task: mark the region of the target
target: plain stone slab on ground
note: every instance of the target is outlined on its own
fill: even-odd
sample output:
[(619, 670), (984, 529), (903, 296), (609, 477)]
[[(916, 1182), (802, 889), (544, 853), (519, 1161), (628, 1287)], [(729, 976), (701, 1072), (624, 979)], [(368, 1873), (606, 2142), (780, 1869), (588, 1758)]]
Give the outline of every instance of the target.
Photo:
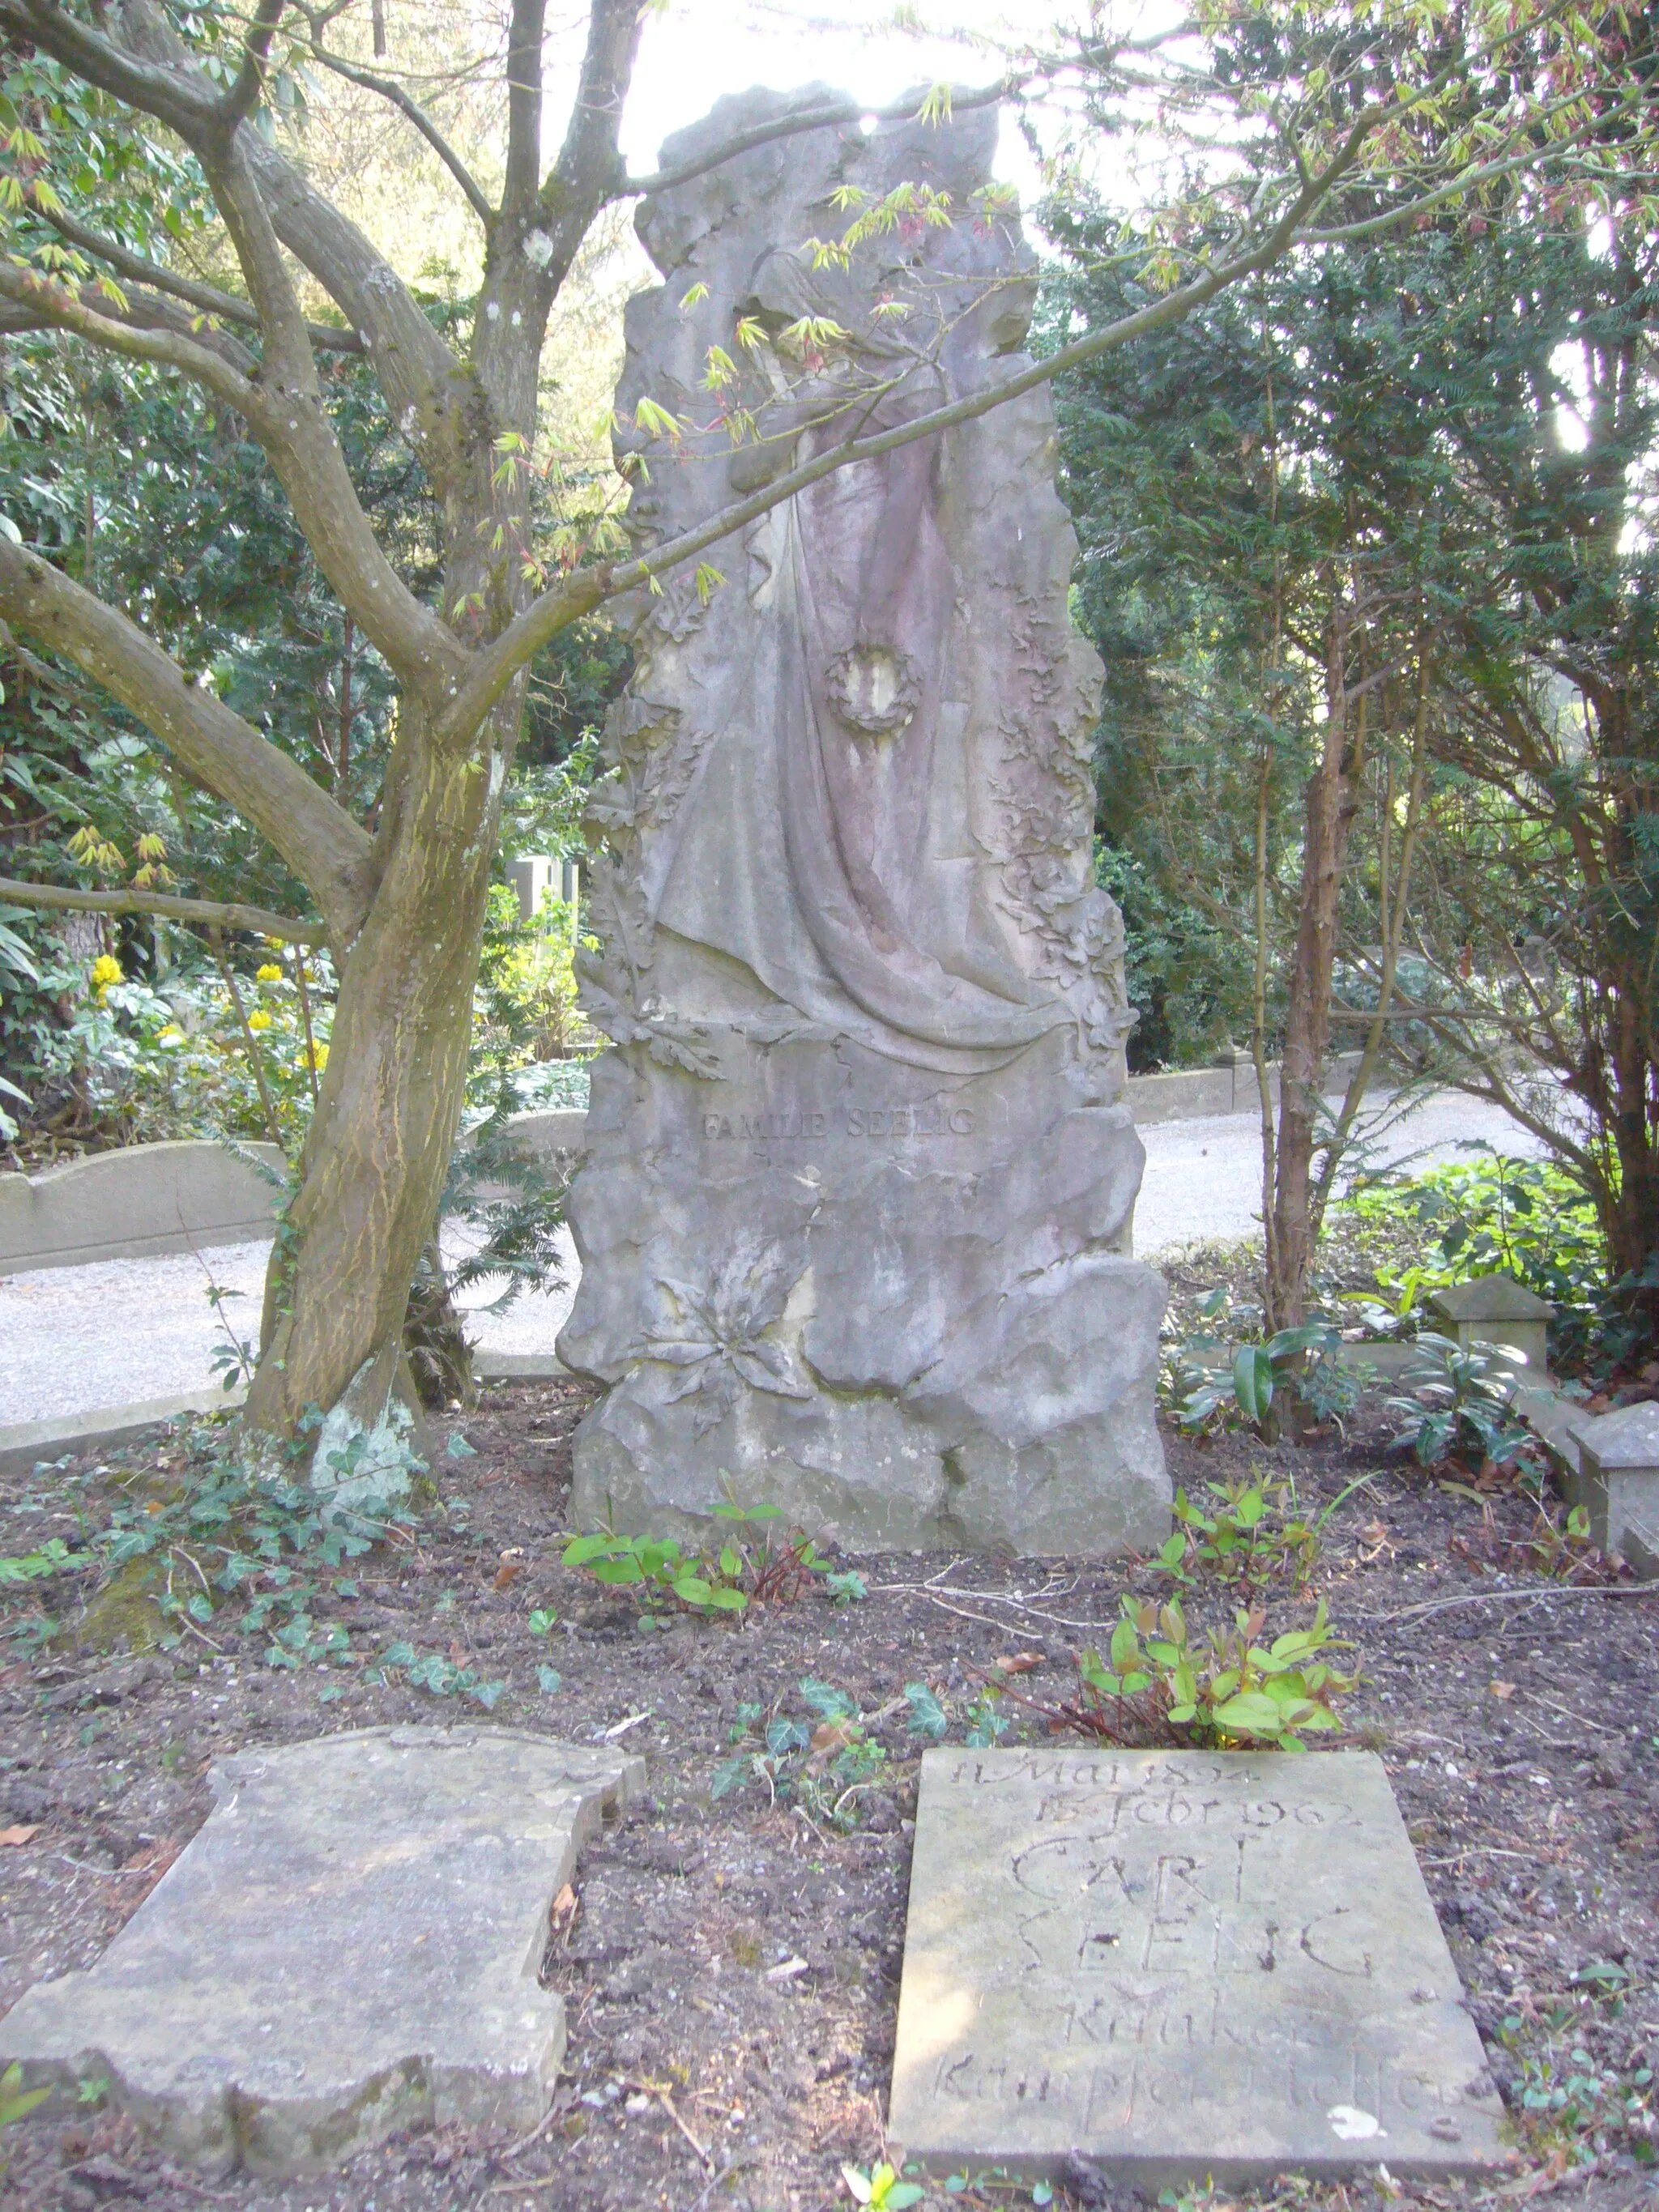
[(404, 1727), (356, 1732), (234, 1755), (210, 1771), (217, 1804), (200, 1833), (94, 1968), (31, 1988), (0, 2025), (0, 2069), (20, 2059), (27, 2081), (67, 2085), (84, 2076), (107, 2076), (113, 2101), (156, 2133), (167, 2152), (210, 2170), (283, 2174), (325, 2170), (396, 2129), (459, 2121), (528, 2130), (543, 2117), (566, 2042), (562, 2000), (538, 1983), (553, 1899), (573, 1871), (579, 1845), (644, 1778), (640, 1759), (506, 1729)]
[(891, 2139), (930, 2167), (1001, 2166), (1029, 2177), (1057, 2174), (1075, 2154), (1141, 2184), (1196, 2178), (1243, 2185), (1293, 2167), (1328, 2176), (1384, 2162), (1395, 2174), (1442, 2175), (1501, 2166), (1498, 2096), (1381, 1761), (1371, 1754), (939, 1750), (923, 1759), (890, 2122)]

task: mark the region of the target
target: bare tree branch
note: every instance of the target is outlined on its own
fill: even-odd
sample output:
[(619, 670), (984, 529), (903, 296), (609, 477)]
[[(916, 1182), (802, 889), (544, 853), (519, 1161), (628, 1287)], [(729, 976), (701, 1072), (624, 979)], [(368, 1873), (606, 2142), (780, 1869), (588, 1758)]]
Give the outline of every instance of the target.
[(329, 933), (321, 922), (300, 921), (240, 903), (224, 904), (133, 889), (95, 891), (34, 884), (0, 877), (0, 903), (49, 909), (116, 914), (137, 913), (252, 933), (305, 945), (326, 943)]
[(80, 77), (161, 121), (191, 144), (214, 127), (222, 101), (204, 76), (192, 66), (181, 68), (173, 58), (158, 64), (143, 58), (45, 0), (0, 0), (0, 26), (26, 42), (35, 44)]
[(550, 300), (556, 295), (600, 207), (615, 196), (622, 164), (618, 147), (622, 112), (637, 52), (643, 12), (625, 0), (593, 0), (582, 69), (560, 152), (542, 185), (536, 213), (548, 234), (550, 249), (543, 279)]
[[(507, 55), (508, 110), (507, 142), (501, 203), (503, 214), (513, 219), (526, 216), (533, 208), (540, 177), (544, 90), (543, 48), (545, 22), (545, 0), (513, 0)], [(590, 15), (590, 43), (595, 17)]]
[[(860, 122), (866, 115), (881, 121), (914, 119), (916, 112), (913, 100), (906, 100), (875, 109), (849, 100), (794, 111), (738, 134), (683, 163), (640, 177), (625, 177), (618, 181), (610, 196), (616, 198), (659, 193), (690, 181), (742, 154), (774, 141), (817, 128)], [(992, 86), (952, 94), (951, 113), (997, 103), (1017, 89), (1018, 79), (1006, 78)]]
[(220, 105), (217, 116), (218, 126), (227, 139), (232, 137), (242, 121), (251, 115), (264, 89), (270, 46), (289, 0), (258, 0), (236, 79)]
[(295, 763), (206, 689), (191, 684), (173, 661), (137, 626), (43, 560), (0, 536), (0, 618), (75, 663), (125, 706), (181, 765), (258, 829), (311, 890), (337, 946), (349, 944), (361, 926), (373, 892), (372, 845), (368, 835)]
[(226, 404), (246, 417), (258, 401), (258, 391), (244, 368), (229, 360), (219, 348), (170, 328), (143, 328), (118, 319), (109, 302), (95, 307), (58, 283), (9, 262), (0, 262), (0, 296), (33, 319), (34, 326), (53, 325), (129, 358), (174, 368), (204, 385)]
[(344, 605), (405, 683), (428, 691), (460, 682), (467, 653), (445, 623), (409, 591), (384, 553), (357, 497), (327, 416), (308, 349), (292, 382), (257, 380), (226, 359), (222, 349), (234, 343), (218, 333), (214, 346), (173, 331), (140, 329), (92, 307), (63, 289), (11, 264), (0, 262), (0, 300), (125, 357), (172, 367), (195, 378), (242, 416), (270, 459), (319, 564)]
[(394, 81), (363, 69), (313, 43), (313, 58), (324, 67), (363, 89), (372, 91), (394, 106), (426, 140), (447, 168), (487, 231), (492, 227), (496, 215), (483, 191), (440, 128), (404, 88)]
[[(258, 330), (258, 316), (248, 301), (150, 261), (118, 242), (85, 227), (62, 211), (40, 210), (42, 218), (75, 246), (105, 262), (130, 281), (171, 294), (206, 314)], [(360, 355), (366, 349), (356, 331), (308, 323), (307, 331), (313, 347)]]
[[(350, 221), (311, 185), (260, 133), (246, 125), (234, 133), (234, 151), (256, 179), (280, 240), (331, 295), (368, 349), (393, 417), (416, 444), (424, 466), (440, 489), (448, 486), (464, 443), (467, 387), (454, 356), (392, 267)], [(91, 82), (173, 127), (199, 154), (224, 153), (213, 128), (219, 99), (156, 0), (124, 0), (120, 15), (123, 44), (92, 36), (48, 0), (0, 0), (0, 27), (10, 24)]]

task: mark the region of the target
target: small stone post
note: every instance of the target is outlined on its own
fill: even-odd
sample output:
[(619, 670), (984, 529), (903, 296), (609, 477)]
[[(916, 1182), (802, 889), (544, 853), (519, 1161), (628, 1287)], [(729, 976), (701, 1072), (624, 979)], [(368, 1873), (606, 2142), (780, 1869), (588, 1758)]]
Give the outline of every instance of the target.
[(1481, 1345), (1498, 1352), (1503, 1366), (1525, 1368), (1527, 1380), (1542, 1382), (1547, 1372), (1547, 1327), (1554, 1306), (1505, 1274), (1482, 1277), (1437, 1292), (1429, 1300), (1430, 1311), (1465, 1351)]
[(1645, 1401), (1601, 1416), (1581, 1418), (1576, 1425), (1579, 1451), (1578, 1474), (1563, 1474), (1561, 1485), (1571, 1503), (1583, 1505), (1589, 1515), (1591, 1540), (1604, 1553), (1620, 1553), (1642, 1576), (1659, 1575), (1659, 1404)]

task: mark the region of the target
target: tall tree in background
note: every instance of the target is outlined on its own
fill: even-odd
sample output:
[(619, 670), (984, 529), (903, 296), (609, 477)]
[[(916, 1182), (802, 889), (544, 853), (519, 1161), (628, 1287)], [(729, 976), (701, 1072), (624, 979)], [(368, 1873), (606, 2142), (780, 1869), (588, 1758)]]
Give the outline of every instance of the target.
[[(1385, 1036), (1425, 1034), (1414, 1003), (1395, 1003), (1403, 954), (1418, 994), (1436, 976), (1430, 1026), (1443, 1047), (1433, 1069), (1513, 1107), (1579, 1169), (1599, 1205), (1620, 1268), (1653, 1250), (1652, 890), (1647, 819), (1653, 555), (1643, 518), (1653, 465), (1652, 208), (1617, 122), (1585, 156), (1581, 194), (1510, 177), (1469, 220), (1447, 215), (1404, 235), (1360, 216), (1179, 331), (1073, 374), (1061, 400), (1067, 478), (1085, 550), (1079, 605), (1109, 666), (1101, 815), (1135, 924), (1137, 893), (1160, 944), (1200, 940), (1212, 972), (1231, 956), (1232, 989), (1207, 1003), (1251, 1036), (1263, 1096), (1265, 1299), (1273, 1327), (1301, 1320), (1324, 1209)], [(1118, 315), (1135, 289), (1107, 258), (1111, 223), (1087, 210), (1053, 217), (1069, 264), (1053, 303), (1072, 329)], [(1333, 1120), (1321, 1100), (1342, 966), (1368, 979), (1364, 1060)], [(1579, 452), (1563, 447), (1555, 425), (1577, 389), (1586, 394)], [(1277, 1113), (1268, 1111), (1267, 1052), (1284, 1055)], [(1548, 944), (1549, 977), (1519, 952), (1528, 935)], [(1551, 1110), (1558, 1078), (1577, 1097), (1577, 1116)]]
[[(0, 302), (10, 329), (52, 328), (90, 348), (188, 379), (258, 447), (355, 637), (382, 660), (396, 695), (396, 725), (373, 826), (169, 654), (132, 614), (40, 554), (0, 538), (0, 618), (105, 688), (187, 774), (240, 812), (307, 889), (343, 979), (326, 1074), (267, 1294), (262, 1352), (246, 1416), (256, 1433), (289, 1435), (314, 1407), (329, 1415), (328, 1438), (382, 1421), (394, 1383), (410, 1274), (432, 1225), (459, 1115), (479, 940), (502, 799), (535, 654), (575, 620), (700, 553), (831, 468), (938, 430), (1064, 368), (1174, 323), (1281, 257), (1339, 185), (1394, 220), (1438, 196), (1474, 191), (1516, 163), (1559, 160), (1622, 89), (1607, 27), (1503, 7), (1350, 15), (1284, 82), (1237, 82), (1095, 27), (1079, 47), (1024, 67), (1031, 82), (1083, 74), (1095, 98), (1142, 109), (1160, 87), (1170, 112), (1224, 116), (1259, 149), (1254, 171), (1205, 188), (1200, 223), (1177, 207), (1152, 245), (1157, 296), (990, 392), (863, 436), (859, 364), (834, 407), (846, 441), (781, 474), (686, 538), (623, 555), (576, 516), (550, 574), (535, 556), (538, 368), (550, 310), (590, 226), (607, 203), (712, 167), (748, 146), (815, 125), (858, 129), (857, 106), (806, 100), (668, 174), (627, 179), (617, 136), (640, 34), (638, 0), (592, 0), (577, 94), (556, 158), (543, 168), (544, 0), (514, 0), (503, 64), (507, 125), (500, 193), (489, 196), (401, 86), (388, 93), (439, 155), (484, 232), (483, 283), (465, 327), (447, 336), (362, 233), (256, 125), (256, 111), (283, 82), (285, 0), (262, 0), (242, 25), (132, 0), (89, 18), (52, 0), (0, 0), (0, 28), (40, 76), (41, 93), (9, 131), (22, 250), (0, 265)], [(115, 135), (160, 127), (189, 152), (242, 289), (206, 287), (97, 227), (98, 191), (70, 214), (82, 156), (63, 118), (90, 101)], [(412, 449), (438, 515), (434, 574), (413, 574), (380, 535), (342, 445), (323, 354), (362, 355), (389, 422)], [(732, 368), (710, 360), (708, 375), (626, 428), (628, 454), (697, 433), (701, 403), (710, 439), (747, 434), (712, 400)], [(1516, 110), (1503, 56), (1529, 39), (1549, 53), (1550, 97)], [(1466, 125), (1425, 158), (1406, 125), (1457, 86)], [(905, 208), (865, 211), (860, 234), (903, 276)], [(307, 320), (302, 280), (326, 303), (321, 325)]]
[[(1650, 1306), (1659, 1251), (1659, 241), (1651, 225), (1612, 195), (1609, 216), (1593, 226), (1522, 200), (1513, 220), (1420, 258), (1394, 342), (1389, 379), (1407, 399), (1443, 394), (1439, 434), (1425, 459), (1437, 530), (1427, 573), (1437, 634), (1430, 724), (1435, 763), (1413, 930), (1422, 1016), (1406, 1034), (1435, 1040), (1418, 1058), (1422, 1069), (1504, 1106), (1577, 1173), (1596, 1205), (1615, 1275), (1640, 1276)], [(1389, 454), (1377, 454), (1378, 492), (1397, 482)]]

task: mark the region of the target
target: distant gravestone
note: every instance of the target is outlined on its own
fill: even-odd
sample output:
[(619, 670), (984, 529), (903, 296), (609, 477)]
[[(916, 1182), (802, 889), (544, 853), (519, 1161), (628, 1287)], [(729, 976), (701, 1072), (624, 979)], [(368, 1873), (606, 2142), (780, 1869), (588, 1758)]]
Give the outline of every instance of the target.
[(1373, 1755), (933, 1750), (924, 1756), (890, 2118), (891, 2139), (929, 2166), (1000, 2165), (1030, 2178), (1056, 2173), (1074, 2153), (1141, 2184), (1206, 2177), (1244, 2185), (1289, 2168), (1329, 2175), (1382, 2162), (1396, 2175), (1482, 2172), (1504, 2162), (1497, 2132), (1501, 2107), (1382, 1765)]
[(538, 1983), (553, 1899), (573, 1871), (579, 1844), (644, 1778), (640, 1760), (503, 1729), (374, 1729), (231, 1756), (210, 1771), (217, 1802), (204, 1828), (94, 1967), (33, 1986), (0, 2023), (0, 2068), (19, 2060), (30, 2084), (106, 2076), (113, 2102), (157, 2135), (167, 2151), (216, 2172), (301, 2173), (331, 2168), (396, 2129), (459, 2121), (527, 2130), (543, 2117), (566, 2043), (562, 2000)]
[[(684, 1534), (732, 1487), (853, 1546), (1104, 1553), (1154, 1547), (1168, 1534), (1169, 1488), (1152, 1413), (1164, 1284), (1124, 1254), (1144, 1157), (1125, 1098), (1122, 918), (1095, 879), (1092, 745), (1100, 665), (1067, 612), (1075, 538), (1056, 490), (1053, 405), (1044, 386), (939, 434), (825, 474), (639, 598), (629, 693), (612, 712), (588, 820), (605, 848), (589, 871), (583, 1007), (615, 1044), (593, 1066), (586, 1160), (568, 1202), (583, 1273), (560, 1357), (611, 1387), (578, 1433), (573, 1504), (579, 1523)], [(993, 185), (996, 111), (799, 131), (714, 163), (714, 149), (836, 97), (816, 88), (727, 100), (662, 153), (692, 178), (643, 202), (637, 228), (665, 283), (630, 301), (617, 416), (636, 544), (674, 539), (790, 468), (1018, 374), (1036, 273), (1010, 198)], [(841, 245), (856, 208), (890, 216), (863, 245)], [(635, 465), (666, 408), (678, 439)]]

